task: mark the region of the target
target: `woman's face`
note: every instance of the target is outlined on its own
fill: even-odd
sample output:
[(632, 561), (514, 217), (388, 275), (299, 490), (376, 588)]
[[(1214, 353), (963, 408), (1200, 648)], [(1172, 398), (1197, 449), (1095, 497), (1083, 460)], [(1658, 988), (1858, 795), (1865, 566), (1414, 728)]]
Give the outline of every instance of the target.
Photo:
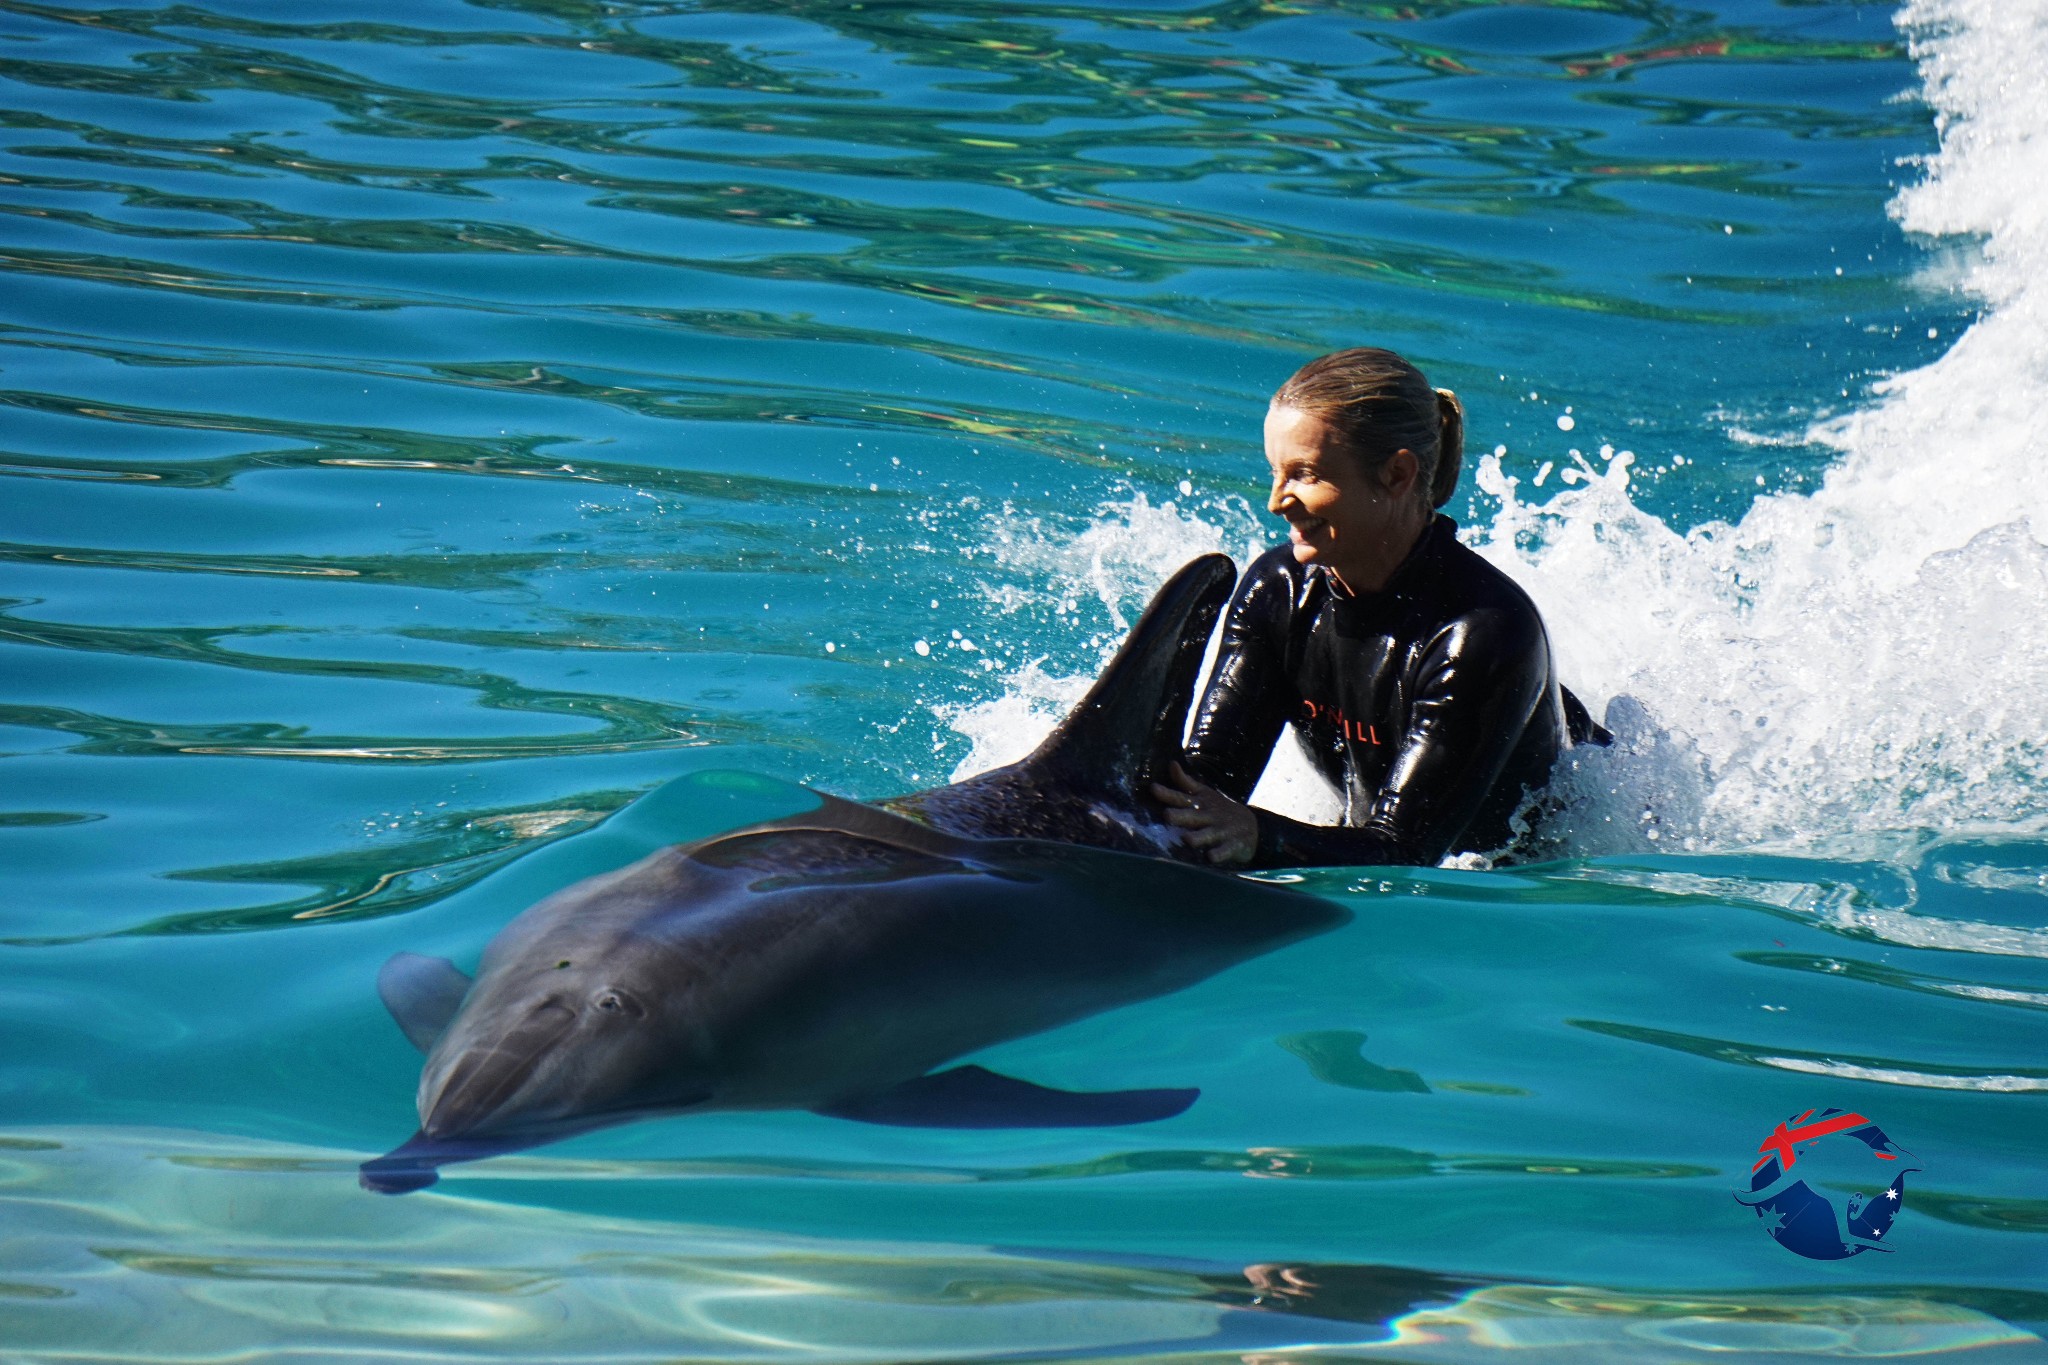
[(1264, 429), (1265, 449), (1273, 478), (1268, 510), (1288, 521), (1294, 557), (1300, 563), (1323, 563), (1355, 591), (1376, 591), (1411, 547), (1425, 517), (1415, 499), (1417, 462), (1405, 448), (1369, 475), (1351, 453), (1338, 446), (1334, 431), (1320, 419), (1291, 406), (1269, 407)]

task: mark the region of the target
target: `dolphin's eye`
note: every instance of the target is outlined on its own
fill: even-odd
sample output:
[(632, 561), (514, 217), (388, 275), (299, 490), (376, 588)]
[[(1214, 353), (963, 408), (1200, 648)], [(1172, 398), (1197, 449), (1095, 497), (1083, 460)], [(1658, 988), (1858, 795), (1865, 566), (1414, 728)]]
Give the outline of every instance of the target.
[(598, 993), (594, 998), (593, 1002), (596, 1008), (606, 1013), (639, 1016), (643, 1013), (638, 1004), (630, 997), (616, 990), (608, 989)]

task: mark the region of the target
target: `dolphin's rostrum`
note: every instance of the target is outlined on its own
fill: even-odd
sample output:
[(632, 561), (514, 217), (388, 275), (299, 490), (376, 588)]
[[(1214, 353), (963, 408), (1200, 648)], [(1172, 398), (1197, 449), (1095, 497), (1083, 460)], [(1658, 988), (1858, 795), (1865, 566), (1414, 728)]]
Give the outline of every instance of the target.
[(1229, 559), (1208, 555), (1166, 583), (1089, 695), (1030, 758), (952, 786), (867, 805), (821, 796), (814, 810), (661, 850), (622, 870), (579, 882), (520, 915), (488, 945), (473, 983), (447, 961), (401, 952), (379, 974), (378, 991), (410, 1040), (428, 1054), (418, 1090), (419, 1133), (361, 1170), (367, 1188), (395, 1193), (431, 1185), (441, 1164), (511, 1151), (637, 1117), (702, 1109), (801, 1109), (873, 1123), (954, 1127), (1066, 1126), (1144, 1122), (1180, 1113), (1196, 1098), (1192, 1089), (1059, 1092), (971, 1066), (935, 1069), (985, 1047), (1183, 987), (1247, 958), (1341, 922), (1346, 912), (1313, 896), (1172, 861), (1177, 843), (1141, 793), (1176, 755), (1202, 649), (1234, 576)]

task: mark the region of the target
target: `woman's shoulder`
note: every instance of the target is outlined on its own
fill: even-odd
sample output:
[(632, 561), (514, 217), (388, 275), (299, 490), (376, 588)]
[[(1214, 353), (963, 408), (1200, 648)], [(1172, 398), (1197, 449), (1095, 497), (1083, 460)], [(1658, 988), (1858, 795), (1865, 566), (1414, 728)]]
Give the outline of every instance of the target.
[(1467, 610), (1496, 610), (1523, 617), (1540, 624), (1541, 616), (1533, 600), (1511, 576), (1457, 538), (1456, 524), (1447, 518), (1439, 518), (1438, 571), (1432, 576), (1446, 591), (1446, 605)]
[(1438, 638), (1455, 638), (1463, 649), (1536, 661), (1549, 659), (1548, 633), (1540, 612), (1525, 590), (1508, 574), (1456, 539), (1453, 527), (1445, 527), (1435, 557), (1434, 572), (1428, 575), (1426, 592), (1431, 600), (1426, 610), (1438, 623)]

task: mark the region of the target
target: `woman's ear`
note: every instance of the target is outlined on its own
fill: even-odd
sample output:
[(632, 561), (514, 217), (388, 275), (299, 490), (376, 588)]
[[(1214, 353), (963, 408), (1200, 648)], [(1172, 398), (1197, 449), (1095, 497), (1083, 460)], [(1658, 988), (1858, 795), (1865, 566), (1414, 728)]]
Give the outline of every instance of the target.
[(1386, 460), (1380, 471), (1382, 487), (1392, 502), (1402, 502), (1415, 496), (1419, 474), (1419, 463), (1411, 450), (1402, 447)]

